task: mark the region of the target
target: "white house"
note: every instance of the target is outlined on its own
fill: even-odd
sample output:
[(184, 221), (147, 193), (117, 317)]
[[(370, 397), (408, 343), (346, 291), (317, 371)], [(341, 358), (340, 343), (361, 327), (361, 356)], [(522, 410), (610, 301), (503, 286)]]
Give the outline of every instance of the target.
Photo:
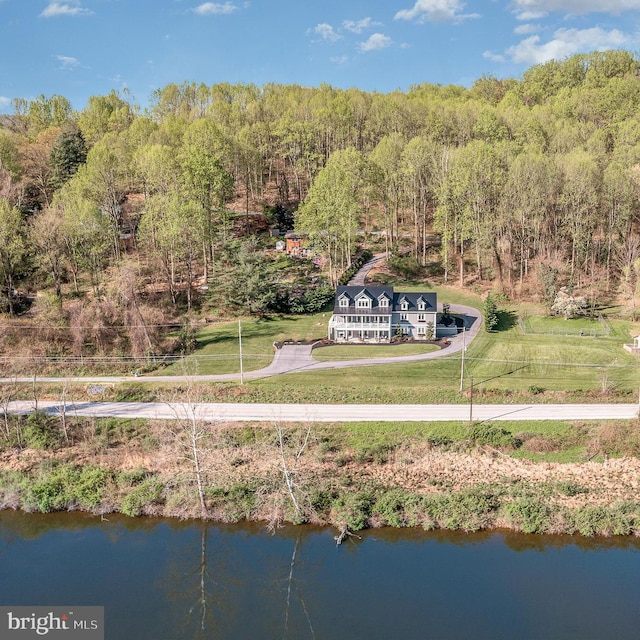
[(328, 324), (328, 338), (336, 342), (390, 342), (393, 337), (400, 335), (418, 340), (432, 339), (436, 337), (437, 311), (437, 296), (436, 292), (416, 293), (394, 292), (393, 286), (339, 286), (337, 289), (333, 314)]

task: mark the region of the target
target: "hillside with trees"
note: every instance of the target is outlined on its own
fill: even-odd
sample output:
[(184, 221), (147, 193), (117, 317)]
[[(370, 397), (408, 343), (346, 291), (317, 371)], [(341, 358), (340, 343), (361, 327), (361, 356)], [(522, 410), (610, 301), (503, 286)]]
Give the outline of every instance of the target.
[[(638, 57), (623, 51), (607, 51), (534, 66), (517, 79), (479, 78), (471, 88), (425, 84), (387, 94), (294, 85), (171, 84), (154, 92), (144, 112), (118, 92), (92, 97), (84, 109), (76, 112), (62, 95), (15, 101), (13, 115), (0, 116), (0, 309), (6, 317), (1, 321), (0, 349), (28, 356), (126, 354), (138, 357), (185, 348), (168, 332), (186, 324), (185, 315), (201, 312), (206, 316), (305, 310), (305, 299), (315, 306), (337, 280), (361, 248), (379, 248), (418, 277), (499, 291), (512, 298), (545, 301), (550, 308), (562, 286), (591, 300), (621, 299), (633, 317), (640, 294), (640, 78)], [(294, 261), (276, 253), (266, 231), (272, 223), (284, 230), (291, 225), (311, 237), (316, 261)]]

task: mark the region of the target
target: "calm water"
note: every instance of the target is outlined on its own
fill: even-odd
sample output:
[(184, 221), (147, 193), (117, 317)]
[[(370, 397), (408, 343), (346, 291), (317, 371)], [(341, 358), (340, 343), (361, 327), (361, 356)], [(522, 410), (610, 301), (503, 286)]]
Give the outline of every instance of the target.
[(336, 547), (330, 530), (285, 528), (270, 536), (261, 526), (204, 526), (200, 524), (109, 516), (108, 523), (87, 515), (56, 514), (47, 516), (0, 512), (0, 605), (104, 605), (108, 640), (157, 640), (203, 638), (264, 639), (278, 638), (387, 639), (619, 639), (640, 638), (640, 540), (626, 539), (593, 541), (579, 538), (488, 534), (471, 535), (377, 530)]

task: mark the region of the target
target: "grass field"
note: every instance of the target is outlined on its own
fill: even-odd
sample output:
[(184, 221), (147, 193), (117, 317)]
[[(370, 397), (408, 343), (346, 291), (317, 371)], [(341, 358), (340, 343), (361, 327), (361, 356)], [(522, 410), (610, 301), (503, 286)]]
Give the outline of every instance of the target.
[(610, 322), (602, 323), (597, 319), (587, 318), (565, 319), (561, 317), (554, 317), (532, 316), (524, 319), (522, 323), (526, 334), (537, 334), (563, 336), (594, 337), (605, 337), (610, 335)]
[[(521, 308), (515, 306), (501, 310), (499, 330), (491, 333), (481, 332), (469, 346), (465, 355), (464, 390), (468, 390), (472, 378), (480, 401), (520, 401), (553, 402), (594, 397), (604, 401), (612, 396), (633, 398), (640, 382), (640, 363), (636, 357), (624, 351), (622, 345), (630, 341), (633, 326), (630, 322), (607, 318), (610, 335), (604, 336), (604, 326), (597, 321), (564, 319), (529, 315), (526, 320), (537, 332), (523, 335), (517, 320)], [(239, 400), (271, 402), (368, 402), (408, 403), (467, 402), (466, 396), (460, 394), (461, 353), (431, 361), (302, 373), (253, 381), (247, 385)], [(273, 341), (306, 340), (325, 336), (330, 311), (309, 316), (287, 316), (242, 322), (244, 371), (256, 370), (268, 365), (273, 356)], [(238, 323), (234, 321), (209, 326), (200, 333), (198, 351), (186, 359), (189, 371), (202, 374), (235, 373), (239, 371)], [(365, 345), (321, 348), (313, 356), (321, 360), (379, 356), (381, 347)], [(469, 293), (438, 287), (440, 301), (467, 304), (481, 309), (481, 299)], [(603, 334), (595, 337), (580, 336), (580, 327), (602, 328)], [(184, 366), (177, 364), (157, 372), (164, 374), (182, 374)], [(411, 354), (416, 349), (425, 349), (426, 345), (403, 345)], [(391, 347), (389, 353), (396, 356), (399, 347)]]
[[(272, 361), (275, 349), (272, 343), (285, 340), (302, 341), (325, 338), (330, 311), (307, 316), (283, 316), (261, 319), (241, 319), (243, 358), (243, 370), (249, 371), (266, 367)], [(191, 373), (203, 375), (215, 374), (236, 373), (240, 371), (240, 358), (238, 328), (238, 320), (209, 325), (198, 334), (198, 347), (195, 353), (185, 358), (183, 363), (174, 364), (156, 372), (160, 375), (180, 375), (185, 368)]]
[(382, 345), (335, 345), (324, 347), (314, 349), (313, 354), (314, 359), (320, 361), (329, 361), (406, 356), (439, 351), (441, 347), (431, 344), (414, 344)]

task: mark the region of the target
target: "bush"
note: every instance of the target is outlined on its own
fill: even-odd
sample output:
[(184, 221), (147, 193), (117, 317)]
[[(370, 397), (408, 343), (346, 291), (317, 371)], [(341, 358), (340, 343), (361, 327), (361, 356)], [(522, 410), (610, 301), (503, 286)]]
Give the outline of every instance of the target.
[(366, 446), (359, 449), (355, 452), (354, 460), (359, 463), (370, 463), (374, 462), (381, 465), (386, 463), (388, 460), (388, 455), (394, 448), (388, 444), (376, 444), (374, 445)]
[(489, 424), (484, 423), (474, 425), (470, 433), (470, 439), (477, 444), (503, 448), (517, 448), (520, 444), (511, 433), (502, 428)]
[(418, 524), (421, 504), (421, 500), (420, 496), (408, 493), (401, 489), (391, 489), (380, 496), (373, 507), (373, 512), (381, 516), (385, 524), (389, 526), (396, 527), (415, 526)]
[(256, 501), (256, 486), (249, 483), (236, 483), (227, 488), (211, 488), (206, 491), (206, 497), (219, 506), (223, 508), (228, 519), (234, 521), (245, 520), (250, 518), (254, 509)]
[(99, 467), (89, 466), (80, 468), (66, 465), (55, 468), (47, 474), (35, 481), (30, 488), (26, 501), (43, 513), (78, 507), (85, 509), (91, 509), (97, 507), (101, 502), (110, 474), (107, 470)]
[(523, 497), (507, 504), (506, 511), (513, 524), (526, 533), (544, 533), (550, 526), (551, 522), (548, 507), (534, 497)]
[(372, 252), (368, 250), (365, 250), (353, 260), (350, 266), (341, 276), (339, 280), (339, 285), (347, 285), (351, 279), (364, 264), (370, 260), (373, 256)]
[(338, 497), (334, 502), (332, 510), (333, 514), (332, 520), (341, 526), (346, 526), (353, 531), (361, 530), (367, 526), (371, 513), (372, 507), (375, 501), (374, 496), (365, 491), (355, 493), (351, 493)]
[(588, 493), (588, 489), (574, 482), (568, 481), (560, 481), (556, 483), (556, 487), (559, 492), (564, 495), (570, 497), (585, 493)]
[(487, 527), (492, 524), (493, 514), (498, 508), (500, 503), (498, 497), (491, 492), (476, 487), (446, 496), (439, 496), (425, 503), (428, 514), (442, 527), (449, 529), (461, 529), (467, 531), (476, 531)]
[(131, 516), (137, 516), (141, 514), (146, 506), (152, 504), (160, 504), (162, 501), (162, 492), (164, 487), (162, 483), (154, 477), (149, 477), (130, 491), (124, 498), (121, 505), (121, 512), (126, 515)]
[(452, 444), (452, 439), (445, 435), (436, 435), (434, 434), (427, 437), (427, 441), (431, 447), (442, 447), (444, 448)]
[(585, 507), (579, 509), (570, 514), (569, 520), (581, 535), (591, 537), (597, 535), (629, 535), (634, 532), (635, 527), (634, 506), (626, 503), (621, 503), (607, 507), (603, 506)]
[(28, 415), (22, 434), (26, 444), (29, 448), (45, 450), (53, 449), (60, 445), (62, 441), (62, 435), (59, 429), (57, 419), (40, 411), (35, 411)]

